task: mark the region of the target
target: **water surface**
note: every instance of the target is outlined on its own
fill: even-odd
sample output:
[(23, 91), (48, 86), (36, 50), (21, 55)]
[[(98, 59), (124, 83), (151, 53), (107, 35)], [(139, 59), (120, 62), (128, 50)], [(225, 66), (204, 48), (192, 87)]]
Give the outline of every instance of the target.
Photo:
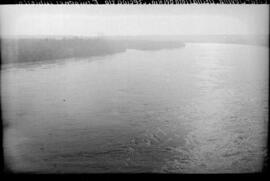
[(4, 122), (7, 126), (4, 133), (5, 158), (10, 169), (21, 172), (70, 173), (115, 172), (161, 172), (184, 173), (199, 173), (256, 172), (261, 171), (266, 153), (266, 145), (268, 118), (268, 48), (256, 46), (224, 44), (187, 44), (185, 48), (167, 50), (151, 51), (128, 50), (122, 53), (100, 57), (51, 61), (40, 63), (14, 65), (3, 68), (1, 72), (2, 82), (2, 106)]

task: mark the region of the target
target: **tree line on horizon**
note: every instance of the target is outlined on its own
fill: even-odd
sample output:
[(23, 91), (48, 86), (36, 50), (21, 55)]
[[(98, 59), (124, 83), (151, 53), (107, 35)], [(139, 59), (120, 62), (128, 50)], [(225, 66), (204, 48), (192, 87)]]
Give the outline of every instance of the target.
[(100, 56), (122, 52), (123, 52), (127, 49), (150, 50), (157, 50), (167, 48), (178, 48), (184, 46), (184, 43), (177, 41), (162, 41), (140, 40), (125, 40), (99, 39), (81, 39), (77, 38), (65, 39), (51, 39), (47, 38), (43, 39), (1, 39), (1, 52), (2, 63), (11, 63), (34, 62), (48, 60), (61, 59), (68, 58), (81, 57)]

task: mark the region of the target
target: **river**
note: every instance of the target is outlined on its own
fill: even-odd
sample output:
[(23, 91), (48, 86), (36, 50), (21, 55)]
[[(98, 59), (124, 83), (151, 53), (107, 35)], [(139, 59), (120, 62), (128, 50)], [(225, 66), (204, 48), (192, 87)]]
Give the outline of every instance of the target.
[(109, 172), (126, 173), (233, 173), (260, 172), (267, 152), (268, 116), (268, 47), (231, 44), (217, 44), (211, 43), (193, 44), (189, 43), (184, 48), (155, 51), (142, 51), (129, 49), (125, 52), (101, 57), (97, 57), (49, 61), (38, 63), (28, 63), (3, 67), (1, 71), (1, 92), (3, 120), (5, 125), (4, 134), (4, 146), (6, 165), (10, 169), (15, 172), (54, 173), (105, 173)]

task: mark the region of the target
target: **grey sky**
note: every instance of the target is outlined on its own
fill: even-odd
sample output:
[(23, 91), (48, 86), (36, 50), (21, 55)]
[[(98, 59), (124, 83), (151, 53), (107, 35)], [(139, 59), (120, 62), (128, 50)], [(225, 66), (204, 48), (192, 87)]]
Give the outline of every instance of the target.
[(164, 35), (201, 34), (268, 34), (269, 30), (269, 21), (269, 10), (268, 5), (147, 5), (149, 6), (134, 5), (66, 5), (1, 5), (0, 10), (1, 36), (10, 35), (81, 35), (85, 36), (108, 35), (155, 35), (159, 34)]

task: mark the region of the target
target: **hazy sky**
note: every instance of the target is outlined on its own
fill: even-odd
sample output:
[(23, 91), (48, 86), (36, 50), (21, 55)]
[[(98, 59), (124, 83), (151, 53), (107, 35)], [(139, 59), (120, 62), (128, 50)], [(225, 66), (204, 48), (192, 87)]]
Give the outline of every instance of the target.
[(0, 31), (2, 36), (9, 35), (81, 35), (85, 36), (108, 35), (155, 35), (159, 34), (164, 35), (199, 34), (268, 34), (269, 30), (269, 10), (268, 5), (149, 5), (145, 6), (135, 5), (46, 5), (2, 5), (0, 8)]

